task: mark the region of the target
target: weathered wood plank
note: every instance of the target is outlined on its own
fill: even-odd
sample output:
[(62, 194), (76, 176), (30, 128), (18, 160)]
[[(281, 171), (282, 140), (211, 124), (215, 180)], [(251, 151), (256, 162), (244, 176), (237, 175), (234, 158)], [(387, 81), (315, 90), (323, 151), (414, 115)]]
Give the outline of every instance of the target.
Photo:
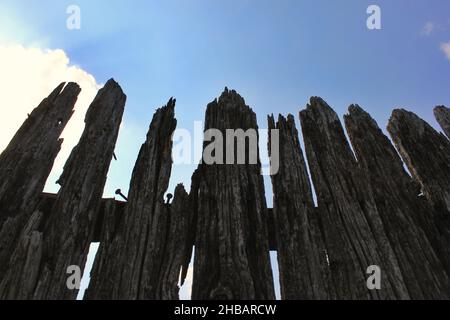
[(80, 91), (79, 85), (72, 83), (62, 83), (45, 99), (30, 114), (7, 147), (0, 156), (0, 282), (8, 265), (8, 260), (18, 241), (18, 237), (33, 212), (37, 206), (48, 176), (53, 166), (56, 157), (60, 150), (62, 142), (59, 138), (63, 130), (73, 114), (73, 109)]
[(90, 275), (91, 280), (84, 296), (84, 300), (107, 300), (113, 297), (112, 293), (116, 285), (117, 274), (115, 274), (116, 269), (109, 264), (119, 258), (116, 256), (117, 236), (121, 227), (123, 225), (126, 203), (117, 201), (112, 198), (104, 202), (102, 220), (98, 222), (98, 226), (102, 230), (98, 238), (93, 240), (100, 242), (99, 248)]
[[(197, 222), (195, 248), (194, 275), (192, 295), (193, 299), (219, 300), (234, 299), (274, 299), (273, 281), (270, 263), (266, 221), (267, 213), (263, 180), (261, 173), (261, 165), (258, 158), (257, 164), (249, 164), (248, 159), (251, 152), (259, 152), (259, 150), (250, 150), (247, 145), (245, 150), (246, 164), (201, 164), (199, 168), (199, 184), (196, 192)], [(257, 129), (256, 115), (245, 103), (244, 99), (235, 92), (226, 89), (219, 99), (209, 104), (206, 113), (205, 129), (218, 129), (225, 138), (225, 129)], [(227, 154), (225, 147), (219, 145), (217, 151), (224, 147), (223, 163)], [(236, 145), (232, 145), (236, 159)], [(204, 149), (209, 144), (205, 142)]]
[(413, 177), (421, 186), (423, 194), (429, 199), (440, 215), (441, 220), (450, 219), (450, 142), (444, 135), (439, 133), (426, 122), (413, 113), (402, 109), (397, 109), (393, 111), (387, 128), (397, 148)]
[(66, 283), (68, 266), (74, 265), (79, 266), (83, 271), (89, 249), (99, 208), (101, 204), (103, 191), (115, 147), (124, 110), (126, 97), (119, 85), (111, 78), (99, 92), (91, 104), (86, 114), (85, 121), (86, 126), (78, 144), (72, 151), (64, 167), (63, 173), (58, 181), (61, 187), (54, 205), (43, 227), (43, 258), (40, 265), (40, 275), (34, 294), (34, 299), (76, 299), (77, 290), (68, 290)]
[[(356, 105), (351, 105), (349, 109), (349, 114), (344, 116), (347, 131), (356, 154), (359, 164), (370, 179), (374, 198), (388, 237), (398, 260), (409, 293), (412, 299), (447, 299), (450, 292), (449, 280), (444, 268), (426, 234), (416, 223), (414, 216), (420, 216), (428, 220), (432, 214), (433, 208), (427, 205), (419, 198), (416, 187), (411, 178), (404, 170), (402, 161), (390, 141), (382, 132), (375, 121), (362, 109)], [(437, 252), (443, 253), (441, 247)]]
[(439, 106), (434, 109), (434, 114), (437, 121), (440, 125), (447, 136), (450, 140), (450, 108), (448, 108), (444, 106)]
[(193, 174), (191, 178), (191, 188), (189, 194), (189, 200), (190, 216), (187, 228), (187, 234), (181, 270), (180, 283), (182, 285), (184, 285), (192, 258), (195, 244), (197, 230), (198, 214), (198, 196), (200, 180), (200, 170), (196, 169)]
[[(33, 254), (33, 263), (28, 263), (28, 256), (31, 250), (25, 250), (26, 256), (22, 256), (20, 247), (13, 253), (13, 261), (18, 261), (25, 266), (20, 268), (13, 264), (9, 265), (10, 270), (22, 270), (23, 275), (31, 275), (24, 278), (22, 288), (27, 288), (27, 292), (22, 292), (22, 295), (36, 299), (75, 299), (78, 291), (67, 289), (67, 266), (75, 265), (83, 270), (89, 248), (98, 210), (100, 206), (107, 174), (117, 138), (122, 117), (126, 98), (118, 84), (111, 79), (99, 92), (89, 108), (85, 119), (86, 127), (77, 146), (73, 150), (64, 168), (64, 172), (59, 180), (61, 188), (53, 205), (48, 215), (43, 216), (41, 209), (36, 210), (31, 219), (36, 221), (28, 232), (26, 229), (22, 236), (32, 238), (31, 244), (40, 254)], [(16, 284), (13, 276), (2, 283), (1, 287), (7, 290)]]
[[(304, 158), (302, 152), (294, 119), (290, 114), (287, 119), (280, 115), (276, 124), (273, 116), (269, 118), (269, 130), (279, 130), (279, 169), (277, 173), (271, 176), (274, 196), (275, 234), (276, 232), (281, 291), (281, 298), (285, 300), (295, 300), (332, 299), (334, 295), (326, 256), (326, 252), (314, 205), (311, 187)], [(271, 135), (269, 135), (269, 144), (274, 143)]]
[(167, 230), (167, 241), (165, 249), (165, 253), (158, 285), (159, 298), (163, 300), (179, 300), (179, 281), (181, 268), (184, 262), (185, 254), (187, 250), (189, 226), (191, 213), (189, 196), (182, 185), (178, 185), (175, 191), (173, 201), (169, 208), (169, 222)]
[[(134, 169), (130, 185), (129, 198), (125, 208), (124, 219), (120, 226), (120, 230), (113, 242), (112, 247), (105, 250), (107, 257), (100, 255), (96, 259), (104, 259), (108, 269), (92, 273), (94, 282), (103, 285), (102, 292), (95, 286), (90, 287), (87, 299), (161, 299), (160, 280), (163, 272), (162, 268), (166, 255), (166, 247), (170, 222), (170, 212), (169, 207), (164, 200), (164, 195), (167, 191), (172, 165), (172, 142), (171, 138), (176, 126), (176, 121), (174, 117), (175, 100), (171, 98), (166, 106), (157, 110), (151, 123), (146, 141), (142, 146)], [(101, 244), (107, 246), (108, 242)], [(164, 292), (165, 296), (170, 294)]]
[(152, 121), (146, 141), (142, 147), (134, 170), (130, 186), (129, 200), (127, 204), (125, 216), (126, 221), (124, 229), (125, 233), (123, 239), (125, 245), (119, 256), (124, 263), (119, 284), (119, 299), (158, 299), (157, 288), (163, 259), (169, 213), (164, 201), (164, 195), (167, 190), (172, 166), (171, 152), (172, 148), (171, 136), (175, 129), (176, 123), (174, 116), (175, 100), (171, 99), (166, 106), (158, 110)]
[[(408, 299), (409, 297), (397, 260), (386, 235), (374, 201), (369, 183), (357, 164), (344, 133), (341, 123), (337, 115), (321, 98), (313, 97), (305, 110), (301, 111), (300, 116), (308, 161), (318, 200), (320, 221), (324, 235), (334, 287), (338, 299)], [(372, 265), (379, 266), (383, 273), (383, 290), (368, 290), (366, 284), (367, 268)]]
[[(195, 245), (193, 299), (275, 299), (268, 248), (278, 249), (282, 299), (449, 299), (450, 246), (450, 141), (417, 116), (404, 110), (394, 110), (388, 129), (413, 178), (407, 174), (395, 149), (370, 116), (357, 106), (350, 106), (345, 122), (357, 159), (353, 154), (337, 114), (321, 98), (312, 98), (309, 106), (300, 115), (308, 160), (320, 207), (314, 208), (313, 194), (293, 117), (269, 118), (269, 128), (280, 130), (280, 169), (272, 178), (274, 194), (274, 210), (267, 209), (259, 156), (255, 164), (200, 164), (193, 176), (189, 196), (182, 185), (177, 186), (173, 203), (164, 202), (172, 167), (172, 135), (176, 125), (173, 99), (155, 114), (133, 171), (128, 203), (101, 199), (110, 162), (112, 158), (126, 99), (118, 84), (111, 79), (93, 101), (86, 116), (86, 127), (78, 145), (74, 148), (59, 180), (61, 189), (58, 195), (41, 194), (55, 158), (61, 147), (60, 135), (71, 116), (80, 88), (74, 83), (60, 85), (29, 116), (0, 157), (0, 299), (74, 299), (78, 292), (66, 287), (68, 265), (77, 265), (83, 270), (91, 241), (101, 241), (86, 299), (179, 299), (179, 272), (183, 284)], [(224, 139), (222, 149), (224, 162), (230, 145), (237, 160), (235, 140), (227, 141), (226, 129), (257, 129), (256, 115), (236, 92), (226, 89), (220, 98), (208, 105), (205, 129), (218, 129)], [(382, 290), (368, 290), (366, 268), (371, 265), (380, 265), (382, 273)], [(434, 112), (445, 133), (449, 135), (449, 108), (437, 107)], [(246, 145), (244, 149), (246, 161), (260, 150), (252, 150)], [(206, 138), (203, 149), (210, 147)]]

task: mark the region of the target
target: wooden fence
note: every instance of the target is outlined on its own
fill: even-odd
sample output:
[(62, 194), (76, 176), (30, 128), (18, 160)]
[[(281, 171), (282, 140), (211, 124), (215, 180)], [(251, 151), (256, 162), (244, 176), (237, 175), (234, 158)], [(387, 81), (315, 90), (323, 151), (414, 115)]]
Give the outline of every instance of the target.
[[(447, 136), (438, 132), (415, 114), (402, 109), (394, 110), (387, 128), (392, 140), (388, 139), (369, 114), (357, 105), (352, 105), (344, 119), (349, 142), (338, 116), (321, 98), (313, 97), (300, 116), (307, 161), (303, 155), (294, 116), (268, 117), (269, 129), (279, 129), (279, 170), (272, 178), (274, 208), (268, 209), (260, 163), (241, 165), (200, 164), (193, 175), (190, 192), (178, 184), (171, 203), (165, 201), (172, 167), (172, 135), (176, 127), (174, 99), (155, 113), (134, 169), (126, 202), (102, 198), (108, 170), (112, 159), (125, 104), (126, 97), (117, 83), (111, 79), (94, 99), (86, 115), (84, 133), (69, 157), (59, 182), (61, 189), (57, 195), (43, 194), (44, 186), (61, 146), (60, 135), (71, 117), (80, 89), (76, 83), (60, 84), (29, 116), (0, 157), (0, 299), (75, 299), (78, 291), (67, 288), (67, 266), (76, 265), (83, 269), (91, 242), (101, 242), (84, 299), (178, 299), (180, 274), (184, 283), (195, 246), (192, 299), (275, 299), (269, 250), (278, 250), (281, 293), (283, 299), (450, 299), (450, 139), (450, 109), (441, 106), (435, 109), (436, 118)], [(204, 129), (257, 129), (256, 115), (235, 91), (226, 89), (220, 97), (207, 106)], [(368, 266), (378, 266), (381, 271), (381, 290), (372, 290), (367, 287)], [(313, 186), (317, 200), (317, 207), (313, 199)]]

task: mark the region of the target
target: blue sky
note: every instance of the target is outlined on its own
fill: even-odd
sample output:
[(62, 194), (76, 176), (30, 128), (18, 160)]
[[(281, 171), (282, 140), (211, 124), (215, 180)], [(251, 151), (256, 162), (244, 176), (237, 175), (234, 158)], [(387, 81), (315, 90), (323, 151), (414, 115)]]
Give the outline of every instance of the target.
[[(39, 2), (2, 0), (0, 18), (3, 23), (13, 20), (15, 29), (11, 30), (10, 38), (24, 45), (37, 45), (53, 49), (62, 48), (74, 64), (89, 72), (102, 84), (112, 76), (121, 84), (128, 97), (124, 124), (133, 128), (133, 135), (120, 138), (118, 148), (119, 164), (113, 164), (108, 183), (108, 194), (117, 187), (127, 190), (129, 177), (139, 147), (143, 140), (154, 110), (165, 103), (172, 96), (177, 98), (177, 115), (179, 127), (193, 130), (193, 121), (203, 120), (206, 105), (221, 93), (225, 86), (237, 89), (258, 115), (260, 128), (266, 128), (266, 117), (268, 113), (298, 114), (313, 95), (321, 96), (342, 116), (350, 103), (358, 103), (370, 113), (384, 129), (393, 108), (404, 107), (415, 112), (435, 126), (432, 109), (436, 105), (450, 103), (450, 62), (440, 48), (442, 43), (450, 42), (450, 2), (443, 0), (413, 1), (402, 0), (376, 1), (354, 0), (337, 1), (323, 0), (287, 0), (275, 1), (236, 0), (220, 1), (192, 0), (158, 1), (94, 1), (76, 0), (64, 1), (44, 0)], [(382, 14), (382, 30), (368, 30), (366, 26), (367, 8), (371, 4), (379, 4)], [(81, 7), (81, 30), (67, 30), (66, 25), (66, 9), (71, 3)], [(171, 189), (181, 180), (188, 185), (194, 165), (174, 167)], [(427, 22), (433, 25), (433, 31), (427, 36), (422, 31)]]
[[(310, 96), (322, 96), (342, 117), (351, 103), (358, 103), (372, 115), (384, 130), (393, 108), (402, 107), (415, 112), (437, 128), (432, 112), (434, 105), (450, 105), (450, 59), (441, 48), (442, 44), (450, 42), (450, 2), (446, 0), (345, 0), (340, 1), (322, 0), (216, 0), (124, 1), (50, 0), (34, 1), (0, 0), (0, 28), (3, 32), (3, 41), (51, 49), (63, 49), (74, 64), (89, 72), (100, 84), (113, 77), (119, 82), (128, 96), (124, 124), (129, 130), (120, 136), (117, 149), (118, 162), (113, 162), (109, 176), (106, 195), (111, 195), (117, 187), (127, 190), (133, 165), (155, 109), (163, 105), (173, 96), (177, 99), (177, 118), (179, 128), (193, 129), (195, 121), (203, 120), (206, 105), (221, 93), (225, 86), (236, 89), (257, 114), (260, 128), (267, 128), (266, 116), (271, 113), (296, 114), (306, 105)], [(382, 15), (382, 30), (368, 30), (366, 26), (367, 8), (371, 3), (380, 6)], [(81, 30), (67, 30), (66, 25), (66, 7), (76, 3), (81, 9)], [(174, 166), (170, 190), (180, 181), (189, 186), (191, 174), (196, 165)]]

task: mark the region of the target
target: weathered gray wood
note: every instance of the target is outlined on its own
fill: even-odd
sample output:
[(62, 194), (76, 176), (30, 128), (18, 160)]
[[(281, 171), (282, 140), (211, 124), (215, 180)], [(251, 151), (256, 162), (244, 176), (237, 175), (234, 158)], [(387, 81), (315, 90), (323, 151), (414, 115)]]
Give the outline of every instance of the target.
[[(201, 164), (199, 168), (199, 184), (196, 192), (197, 222), (195, 246), (194, 274), (192, 295), (193, 299), (219, 300), (234, 299), (274, 299), (273, 281), (270, 263), (266, 221), (267, 211), (261, 167), (258, 157), (257, 164)], [(225, 129), (257, 129), (256, 115), (245, 103), (244, 99), (234, 91), (226, 89), (219, 99), (209, 104), (206, 113), (205, 129), (219, 129), (225, 138)], [(253, 151), (246, 147), (246, 158)], [(224, 160), (227, 155), (224, 149)]]
[(169, 212), (164, 200), (164, 195), (167, 190), (172, 166), (171, 152), (172, 148), (171, 136), (176, 127), (176, 121), (174, 117), (175, 100), (171, 99), (166, 106), (158, 110), (152, 121), (146, 141), (142, 147), (134, 170), (130, 186), (129, 201), (127, 205), (125, 216), (125, 234), (121, 241), (125, 241), (124, 246), (119, 256), (124, 263), (119, 284), (120, 291), (118, 298), (123, 299), (158, 299), (157, 289), (164, 252)]
[[(294, 300), (333, 299), (334, 293), (330, 277), (329, 268), (326, 258), (326, 252), (314, 205), (311, 187), (304, 158), (302, 152), (294, 119), (290, 114), (287, 119), (279, 115), (276, 125), (273, 116), (269, 118), (269, 130), (279, 130), (279, 172), (271, 176), (274, 196), (275, 234), (276, 232), (281, 291), (281, 298), (285, 300)], [(269, 134), (269, 144), (273, 143), (271, 138)]]
[(34, 299), (75, 299), (77, 294), (77, 290), (68, 290), (66, 283), (67, 279), (67, 268), (72, 265), (79, 266), (83, 271), (89, 249), (98, 212), (101, 203), (103, 191), (118, 135), (126, 101), (126, 97), (119, 85), (111, 78), (99, 92), (87, 111), (85, 119), (86, 126), (78, 144), (73, 150), (64, 167), (64, 171), (58, 182), (61, 187), (54, 205), (48, 218), (43, 228), (43, 259), (40, 266), (40, 275), (34, 295)]
[(61, 148), (62, 141), (59, 137), (71, 117), (80, 89), (76, 83), (62, 83), (45, 99), (30, 114), (7, 147), (0, 156), (0, 282), (7, 267), (11, 252), (15, 249), (19, 235), (33, 212), (37, 206), (48, 176), (53, 166), (54, 161)]
[(189, 196), (182, 185), (178, 185), (175, 191), (173, 201), (169, 208), (169, 221), (167, 229), (167, 242), (165, 247), (165, 251), (163, 263), (161, 267), (161, 273), (159, 277), (159, 283), (157, 291), (159, 292), (159, 298), (163, 300), (179, 300), (179, 285), (180, 271), (183, 264), (188, 244), (188, 236), (190, 219), (191, 213)]
[(277, 241), (276, 228), (275, 221), (276, 221), (274, 212), (273, 208), (268, 208), (267, 220), (268, 238), (270, 251), (278, 251), (277, 246)]
[[(336, 114), (321, 98), (313, 97), (309, 105), (300, 114), (307, 157), (318, 200), (320, 221), (324, 234), (331, 272), (338, 299), (406, 299), (410, 297), (406, 288), (397, 260), (386, 235), (374, 201), (369, 183), (357, 164), (344, 133), (340, 120)], [(368, 290), (366, 284), (367, 268), (372, 265), (376, 265), (381, 268), (383, 275), (382, 290)]]
[[(172, 204), (165, 204), (168, 209), (169, 218), (165, 227), (166, 229), (167, 241), (165, 245), (165, 251), (161, 265), (161, 273), (155, 295), (157, 299), (166, 300), (175, 300), (179, 299), (179, 279), (181, 267), (186, 249), (187, 239), (189, 229), (190, 213), (189, 197), (182, 185), (178, 185), (175, 191), (175, 195)], [(118, 235), (119, 230), (123, 230), (123, 224), (125, 204), (114, 200), (105, 201), (102, 233), (99, 239), (100, 245), (94, 265), (91, 274), (91, 280), (84, 298), (86, 300), (107, 300), (112, 298), (117, 287), (115, 281), (118, 277), (115, 273), (120, 266), (118, 257), (115, 254), (120, 250), (124, 249), (119, 247), (124, 243)], [(114, 263), (115, 267), (111, 267), (110, 263)]]
[[(161, 299), (160, 280), (162, 276), (162, 269), (166, 256), (166, 247), (170, 222), (170, 213), (169, 206), (165, 204), (164, 197), (168, 187), (172, 164), (171, 152), (173, 147), (171, 138), (176, 126), (176, 121), (174, 117), (175, 100), (171, 98), (166, 106), (157, 110), (150, 126), (146, 141), (142, 146), (134, 169), (130, 185), (129, 199), (125, 209), (124, 219), (120, 226), (120, 230), (113, 242), (112, 247), (105, 249), (106, 257), (101, 255), (96, 259), (104, 259), (108, 270), (104, 270), (100, 273), (94, 272), (92, 275), (94, 282), (101, 286), (95, 285), (89, 288), (88, 299)], [(108, 246), (108, 242), (100, 245)], [(165, 292), (164, 296), (170, 295)], [(103, 286), (102, 291), (98, 290)]]
[(450, 108), (446, 108), (445, 106), (439, 106), (434, 109), (434, 114), (438, 122), (449, 139), (450, 139)]
[(184, 285), (192, 258), (195, 242), (197, 230), (198, 214), (198, 195), (200, 180), (200, 170), (196, 169), (193, 174), (191, 178), (191, 188), (189, 194), (189, 202), (190, 216), (187, 228), (187, 233), (185, 247), (181, 269), (180, 284)]
[(18, 238), (18, 242), (9, 259), (4, 277), (0, 285), (0, 299), (32, 299), (36, 282), (39, 276), (39, 265), (41, 260), (43, 248), (42, 233), (38, 231), (39, 226), (44, 216), (44, 211), (36, 210), (29, 219), (23, 230)]
[(387, 128), (396, 146), (413, 177), (421, 186), (423, 194), (429, 199), (438, 212), (442, 220), (450, 219), (450, 142), (444, 135), (439, 133), (423, 120), (413, 113), (402, 109), (396, 109), (393, 112)]
[[(362, 109), (356, 105), (351, 105), (349, 109), (349, 114), (344, 117), (347, 130), (358, 160), (359, 164), (370, 179), (374, 198), (388, 237), (398, 260), (409, 293), (412, 299), (445, 299), (449, 297), (450, 289), (448, 277), (441, 262), (438, 258), (433, 247), (424, 231), (419, 227), (414, 216), (423, 216), (422, 219), (432, 215), (433, 208), (425, 205), (418, 195), (416, 186), (403, 168), (403, 164), (392, 144), (379, 128), (376, 122)], [(443, 253), (439, 247), (439, 252)]]
[(123, 225), (126, 203), (117, 201), (113, 199), (109, 199), (104, 204), (103, 215), (97, 225), (100, 225), (101, 230), (102, 230), (98, 239), (95, 239), (100, 243), (90, 276), (91, 280), (84, 296), (84, 300), (105, 300), (112, 299), (112, 293), (116, 284), (117, 274), (115, 273), (116, 269), (110, 265), (111, 261), (114, 261), (119, 258), (116, 255), (116, 238), (120, 231)]
[[(33, 254), (33, 263), (28, 263), (27, 258), (30, 253), (30, 249), (24, 251), (28, 256), (22, 256), (20, 246), (13, 254), (13, 259), (22, 258), (14, 261), (19, 261), (25, 267), (19, 268), (14, 264), (9, 265), (9, 270), (20, 270), (26, 277), (22, 280), (28, 291), (21, 294), (36, 299), (75, 299), (77, 291), (68, 289), (66, 283), (68, 277), (67, 268), (73, 264), (83, 270), (89, 248), (98, 210), (100, 206), (107, 174), (117, 138), (122, 117), (126, 98), (118, 84), (111, 79), (99, 92), (89, 108), (85, 118), (86, 126), (78, 144), (73, 150), (64, 168), (64, 172), (59, 180), (61, 188), (53, 205), (47, 216), (43, 217), (40, 210), (36, 211), (30, 220), (36, 220), (32, 229), (23, 233), (23, 237), (29, 237), (32, 241), (28, 247), (32, 246), (40, 254)], [(14, 277), (11, 277), (2, 283), (1, 288), (8, 290), (10, 296)], [(21, 243), (26, 243), (26, 239), (20, 239)]]
[[(76, 84), (61, 85), (33, 111), (0, 157), (0, 299), (74, 299), (78, 291), (66, 287), (68, 265), (78, 265), (83, 271), (90, 243), (101, 241), (86, 299), (179, 299), (179, 272), (183, 284), (195, 245), (193, 299), (274, 299), (274, 293), (268, 248), (278, 249), (282, 298), (289, 299), (449, 299), (450, 248), (450, 141), (414, 114), (401, 110), (394, 110), (388, 129), (412, 176), (407, 174), (395, 149), (370, 116), (357, 106), (351, 106), (345, 121), (357, 158), (353, 154), (337, 115), (321, 98), (312, 98), (311, 103), (300, 115), (308, 160), (320, 207), (314, 208), (312, 192), (293, 117), (269, 119), (269, 128), (280, 130), (280, 169), (272, 178), (274, 193), (274, 210), (267, 210), (259, 157), (256, 164), (200, 164), (193, 176), (189, 196), (182, 185), (177, 186), (172, 204), (164, 201), (172, 166), (172, 135), (176, 125), (173, 100), (156, 112), (134, 168), (128, 203), (101, 199), (108, 169), (112, 158), (126, 99), (118, 84), (111, 79), (94, 100), (86, 116), (86, 127), (79, 143), (71, 153), (59, 182), (62, 186), (58, 195), (42, 194), (45, 182), (62, 143), (59, 136), (70, 118), (80, 89)], [(218, 129), (226, 138), (225, 129), (257, 129), (256, 116), (237, 93), (226, 89), (220, 98), (208, 105), (205, 129)], [(366, 268), (371, 265), (381, 266), (383, 290), (373, 291), (366, 288)], [(450, 109), (437, 106), (434, 114), (448, 136)], [(246, 146), (245, 151), (247, 161), (252, 150)]]

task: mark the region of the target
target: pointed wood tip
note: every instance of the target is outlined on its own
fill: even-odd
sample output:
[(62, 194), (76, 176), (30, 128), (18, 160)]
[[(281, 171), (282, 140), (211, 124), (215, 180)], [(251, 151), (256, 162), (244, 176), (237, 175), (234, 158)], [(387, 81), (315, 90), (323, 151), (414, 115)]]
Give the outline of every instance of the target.
[(309, 105), (308, 103), (305, 110), (300, 111), (300, 118), (306, 119), (311, 117), (317, 120), (317, 119), (321, 118), (329, 123), (340, 121), (338, 116), (336, 112), (331, 108), (325, 100), (317, 96), (310, 97)]

